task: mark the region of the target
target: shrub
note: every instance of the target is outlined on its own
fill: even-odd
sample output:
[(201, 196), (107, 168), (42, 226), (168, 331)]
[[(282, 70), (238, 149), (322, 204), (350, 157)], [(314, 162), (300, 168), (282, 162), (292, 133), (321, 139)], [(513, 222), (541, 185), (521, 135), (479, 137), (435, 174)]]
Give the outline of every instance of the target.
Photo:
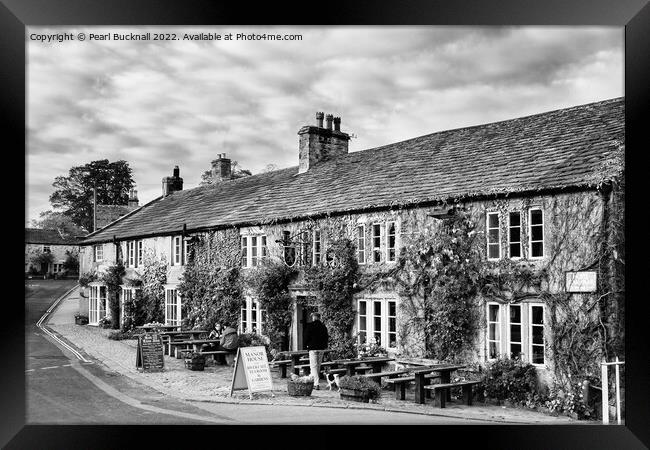
[(136, 339), (136, 335), (133, 331), (129, 331), (115, 330), (116, 331), (111, 331), (108, 336), (108, 339), (115, 340), (129, 340)]
[(358, 353), (357, 342), (357, 336), (353, 336), (348, 338), (344, 337), (334, 340), (330, 339), (330, 343), (328, 347), (331, 350), (330, 355), (330, 359), (334, 360), (338, 359), (342, 359), (357, 358)]
[(98, 276), (95, 272), (87, 272), (80, 275), (79, 278), (78, 282), (81, 287), (88, 287), (89, 283), (90, 283), (97, 280)]
[(365, 391), (368, 393), (368, 398), (373, 399), (379, 397), (381, 394), (381, 389), (378, 383), (377, 383), (372, 380), (362, 376), (357, 375), (351, 376), (345, 376), (340, 378), (339, 387), (342, 389)]
[(244, 334), (239, 334), (238, 339), (239, 347), (243, 347), (264, 346), (265, 348), (268, 360), (273, 360), (273, 355), (271, 351), (270, 339), (266, 336), (255, 333), (242, 333)]
[(103, 318), (99, 320), (98, 325), (102, 328), (111, 328), (112, 326), (112, 322), (110, 318), (104, 317)]
[(367, 343), (357, 345), (357, 353), (359, 357), (370, 357), (387, 356), (387, 350), (376, 343), (375, 337), (371, 337)]
[(537, 394), (537, 372), (532, 364), (523, 362), (517, 358), (501, 358), (489, 364), (484, 381), (485, 396), (500, 400), (509, 400), (518, 403), (525, 403)]

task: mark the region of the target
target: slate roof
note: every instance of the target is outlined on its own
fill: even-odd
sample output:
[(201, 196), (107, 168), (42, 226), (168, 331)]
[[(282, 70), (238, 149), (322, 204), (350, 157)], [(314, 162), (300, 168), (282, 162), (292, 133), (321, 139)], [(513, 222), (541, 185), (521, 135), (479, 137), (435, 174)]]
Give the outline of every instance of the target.
[(77, 238), (73, 237), (64, 237), (55, 229), (25, 228), (25, 244), (39, 244), (62, 245), (78, 245), (78, 242), (81, 237)]
[(165, 198), (161, 197), (145, 205), (135, 212), (88, 236), (83, 243), (110, 241), (114, 235), (119, 239), (177, 233), (186, 225), (188, 231), (244, 224), (264, 223), (301, 218), (317, 215), (412, 204), (421, 202), (530, 191), (594, 186), (610, 175), (603, 171), (618, 147), (624, 143), (624, 98), (617, 98), (515, 119), (434, 133), (372, 149), (350, 153), (333, 160), (322, 162), (300, 175), (297, 166), (173, 193)]

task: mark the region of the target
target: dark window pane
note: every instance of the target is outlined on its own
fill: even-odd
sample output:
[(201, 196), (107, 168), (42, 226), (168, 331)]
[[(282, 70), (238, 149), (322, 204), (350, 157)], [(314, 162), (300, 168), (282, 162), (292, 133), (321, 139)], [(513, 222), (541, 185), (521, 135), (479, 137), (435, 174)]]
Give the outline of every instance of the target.
[(389, 310), (389, 316), (395, 316), (396, 314), (396, 302), (388, 302)]
[(365, 301), (361, 301), (359, 304), (359, 314), (362, 315), (366, 315), (366, 303)]
[(394, 318), (390, 318), (389, 321), (389, 326), (388, 331), (391, 332), (395, 332), (396, 330), (396, 319)]
[(494, 228), (498, 227), (498, 215), (496, 214), (489, 214), (488, 217), (488, 227), (490, 228)]
[(520, 323), (521, 321), (521, 310), (520, 306), (511, 305), (509, 309), (510, 309), (510, 322), (513, 323)]
[(510, 350), (512, 358), (519, 357), (521, 352), (521, 345), (519, 344), (511, 344)]
[(498, 357), (497, 347), (496, 343), (492, 342), (490, 342), (489, 345), (489, 358), (493, 359)]
[(532, 306), (532, 323), (535, 324), (543, 324), (543, 307), (541, 306)]
[(544, 364), (544, 348), (541, 346), (533, 346), (532, 349), (532, 363), (535, 364)]
[(511, 212), (509, 216), (509, 221), (510, 226), (519, 226), (520, 224), (520, 213), (518, 212)]
[(497, 243), (499, 240), (499, 230), (497, 229), (491, 229), (490, 231), (489, 229), (488, 240), (491, 243)]
[(382, 303), (379, 301), (375, 301), (374, 304), (374, 315), (381, 315), (381, 309)]
[(394, 334), (389, 334), (389, 347), (391, 348), (395, 348), (397, 347), (396, 342), (396, 335)]
[(366, 341), (366, 332), (364, 331), (359, 333), (359, 339), (360, 343), (365, 343)]
[(540, 210), (531, 210), (531, 216), (530, 214), (531, 220), (531, 225), (542, 224), (542, 211)]
[(491, 258), (499, 258), (499, 248), (498, 244), (493, 244), (495, 245), (490, 245), (488, 251), (488, 257)]
[(510, 257), (521, 257), (521, 247), (519, 243), (515, 244), (510, 244)]
[(531, 240), (534, 241), (539, 241), (543, 240), (543, 226), (532, 226), (531, 229)]
[(396, 257), (395, 250), (396, 249), (392, 248), (389, 250), (389, 254), (388, 257), (390, 261), (394, 261)]
[(375, 331), (380, 331), (381, 329), (381, 317), (375, 317), (374, 320), (374, 327)]
[(511, 325), (510, 330), (510, 340), (513, 342), (521, 342), (521, 326), (519, 325)]
[(489, 321), (494, 322), (498, 321), (498, 316), (499, 306), (497, 305), (490, 305), (488, 306), (489, 310)]
[(542, 257), (543, 255), (543, 243), (541, 242), (535, 242), (537, 243), (532, 243), (532, 252), (531, 256), (534, 257)]
[(499, 331), (498, 324), (490, 324), (489, 326), (489, 330), (488, 339), (493, 340), (499, 340)]
[(510, 242), (520, 242), (520, 228), (510, 228), (509, 233), (510, 233), (510, 237), (509, 238)]
[(542, 344), (544, 343), (543, 332), (543, 327), (539, 326), (533, 326), (532, 331), (532, 343), (535, 344)]
[(367, 329), (366, 318), (365, 316), (361, 316), (360, 318), (359, 325), (359, 329), (361, 330), (365, 330)]

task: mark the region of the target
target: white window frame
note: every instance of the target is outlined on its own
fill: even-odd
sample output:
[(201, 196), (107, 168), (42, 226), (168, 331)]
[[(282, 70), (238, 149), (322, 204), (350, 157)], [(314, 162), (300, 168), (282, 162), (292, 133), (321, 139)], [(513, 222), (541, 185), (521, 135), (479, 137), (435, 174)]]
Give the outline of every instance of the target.
[[(386, 235), (385, 244), (386, 251), (385, 258), (386, 263), (396, 263), (397, 259), (397, 225), (396, 221), (386, 221), (386, 226), (385, 237)], [(391, 236), (393, 236), (394, 242), (394, 246), (390, 247), (390, 242)], [(393, 227), (393, 235), (390, 234), (390, 228), (391, 224)], [(390, 258), (390, 255), (391, 247), (393, 251), (393, 259)]]
[[(380, 264), (384, 262), (382, 256), (382, 228), (383, 228), (381, 223), (373, 223), (371, 230), (371, 242), (372, 246), (371, 251), (371, 263), (376, 264)], [(375, 229), (379, 230), (379, 234), (377, 237), (375, 234)], [(378, 254), (379, 259), (377, 262), (375, 258)], [(379, 241), (378, 245), (376, 245), (376, 239), (380, 240)]]
[[(543, 259), (545, 255), (545, 241), (544, 237), (545, 219), (544, 210), (540, 207), (531, 207), (528, 211), (528, 253), (529, 259)], [(532, 239), (532, 226), (541, 226), (542, 230), (542, 239), (534, 241)], [(537, 243), (542, 242), (542, 256), (533, 256), (532, 251), (533, 243)], [(533, 211), (541, 211), (542, 223), (533, 225), (531, 219)]]
[[(522, 303), (516, 304), (508, 304), (506, 321), (507, 325), (507, 340), (505, 344), (506, 346), (506, 354), (508, 358), (512, 358), (512, 354), (511, 349), (513, 343), (511, 333), (511, 329), (512, 325), (518, 325), (520, 328), (520, 341), (514, 342), (514, 343), (519, 345), (521, 350), (520, 352), (523, 360), (525, 356), (524, 348), (524, 309)], [(520, 322), (511, 322), (511, 318), (510, 309), (519, 307)]]
[(135, 267), (136, 255), (136, 248), (135, 241), (127, 241), (126, 245), (127, 249), (127, 262), (126, 266), (129, 267)]
[[(365, 224), (357, 224), (356, 229), (357, 253), (357, 258), (358, 264), (362, 265), (366, 264), (366, 228)], [(360, 244), (361, 242), (364, 248), (360, 248)], [(361, 236), (358, 234), (361, 230)]]
[[(501, 237), (499, 223), (500, 225), (499, 216), (499, 212), (486, 212), (486, 225), (485, 227), (486, 231), (487, 259), (490, 261), (496, 261), (501, 259)], [(497, 243), (490, 242), (490, 231), (497, 229)], [(498, 255), (497, 257), (490, 257), (490, 246), (495, 246), (493, 245), (497, 245)], [(494, 216), (493, 215), (497, 217), (497, 227), (490, 227), (490, 216)]]
[[(240, 239), (242, 255), (242, 267), (246, 268), (255, 267), (260, 264), (263, 260), (268, 258), (267, 235), (263, 234), (252, 234), (248, 235), (242, 235)], [(253, 238), (255, 238), (255, 245), (253, 248)]]
[[(107, 286), (101, 283), (94, 282), (89, 284), (89, 295), (88, 299), (89, 303), (89, 325), (98, 325), (100, 320), (106, 316), (107, 308), (106, 302), (107, 300)], [(102, 287), (105, 295), (102, 298)], [(93, 308), (93, 302), (97, 306)]]
[[(241, 309), (239, 328), (239, 333), (250, 333), (263, 334), (264, 330), (266, 310), (261, 308), (259, 301), (247, 295)], [(257, 327), (255, 331), (253, 331), (253, 326)]]
[(104, 252), (103, 244), (97, 244), (93, 246), (93, 250), (94, 262), (103, 262)]
[(183, 238), (183, 246), (182, 253), (183, 251), (182, 258), (182, 265), (187, 265), (188, 261), (189, 247), (189, 241), (187, 238)]
[(137, 241), (136, 250), (136, 263), (135, 267), (142, 265), (143, 261), (143, 243), (142, 239)]
[[(501, 304), (497, 302), (487, 302), (486, 311), (486, 320), (487, 324), (486, 337), (486, 360), (491, 361), (500, 357), (503, 353), (503, 349), (502, 314), (503, 309)], [(497, 306), (497, 321), (490, 321), (490, 306)], [(490, 339), (490, 324), (496, 324), (495, 330), (498, 332), (498, 339)], [(490, 354), (490, 342), (496, 342), (497, 353), (496, 358), (492, 358)]]
[[(180, 326), (182, 322), (182, 301), (180, 293), (178, 291), (177, 285), (164, 285), (165, 295), (165, 314), (164, 318), (165, 322), (165, 325)], [(176, 302), (176, 306), (170, 301), (172, 297), (172, 292), (175, 292)], [(169, 317), (174, 316), (176, 317)]]
[(320, 230), (316, 229), (312, 231), (312, 260), (311, 262), (312, 266), (317, 265), (321, 262), (322, 258), (322, 235)]
[[(507, 237), (508, 245), (508, 256), (510, 259), (517, 260), (521, 259), (523, 256), (523, 244), (522, 240), (523, 236), (522, 221), (522, 216), (521, 211), (508, 211), (508, 233)], [(511, 241), (511, 229), (519, 227), (519, 241)], [(515, 226), (511, 225), (511, 214), (515, 213), (519, 214), (519, 225)], [(511, 245), (519, 243), (519, 256), (511, 256)]]
[[(397, 312), (399, 303), (397, 298), (373, 297), (365, 297), (357, 299), (356, 321), (357, 333), (357, 340), (360, 345), (368, 341), (370, 337), (374, 338), (377, 331), (375, 328), (375, 317), (380, 317), (380, 345), (387, 350), (396, 351), (399, 345), (398, 320)], [(366, 313), (364, 316), (366, 319), (366, 326), (365, 331), (361, 329), (361, 304), (363, 301), (366, 305)], [(395, 332), (389, 331), (390, 318), (395, 318)], [(375, 302), (381, 302), (381, 311), (380, 315), (376, 315), (375, 310)], [(395, 304), (395, 316), (389, 316), (391, 302)], [(395, 338), (395, 346), (390, 348), (390, 334), (394, 334)], [(363, 331), (366, 333), (365, 341), (361, 339), (360, 332)]]
[[(545, 325), (546, 307), (544, 303), (528, 303), (528, 320), (527, 324), (528, 332), (528, 361), (533, 365), (537, 367), (546, 367), (546, 346)], [(533, 346), (542, 347), (543, 351), (544, 363), (533, 363)], [(543, 323), (541, 325), (537, 324), (533, 324), (533, 315), (532, 311), (533, 307), (542, 307), (542, 319)], [(533, 327), (541, 327), (542, 329), (543, 344), (533, 344)]]
[(182, 238), (181, 234), (176, 236), (172, 236), (171, 241), (171, 265), (182, 265), (182, 249), (183, 247), (182, 242)]

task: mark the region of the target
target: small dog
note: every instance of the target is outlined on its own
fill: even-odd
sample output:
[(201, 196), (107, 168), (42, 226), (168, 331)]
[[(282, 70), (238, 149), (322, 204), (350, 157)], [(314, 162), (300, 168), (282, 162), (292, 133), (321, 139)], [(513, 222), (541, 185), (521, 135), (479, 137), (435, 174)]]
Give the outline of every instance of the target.
[(338, 391), (340, 391), (340, 389), (339, 382), (340, 378), (338, 374), (325, 373), (325, 380), (327, 381), (329, 390), (332, 390), (332, 385), (336, 386)]

